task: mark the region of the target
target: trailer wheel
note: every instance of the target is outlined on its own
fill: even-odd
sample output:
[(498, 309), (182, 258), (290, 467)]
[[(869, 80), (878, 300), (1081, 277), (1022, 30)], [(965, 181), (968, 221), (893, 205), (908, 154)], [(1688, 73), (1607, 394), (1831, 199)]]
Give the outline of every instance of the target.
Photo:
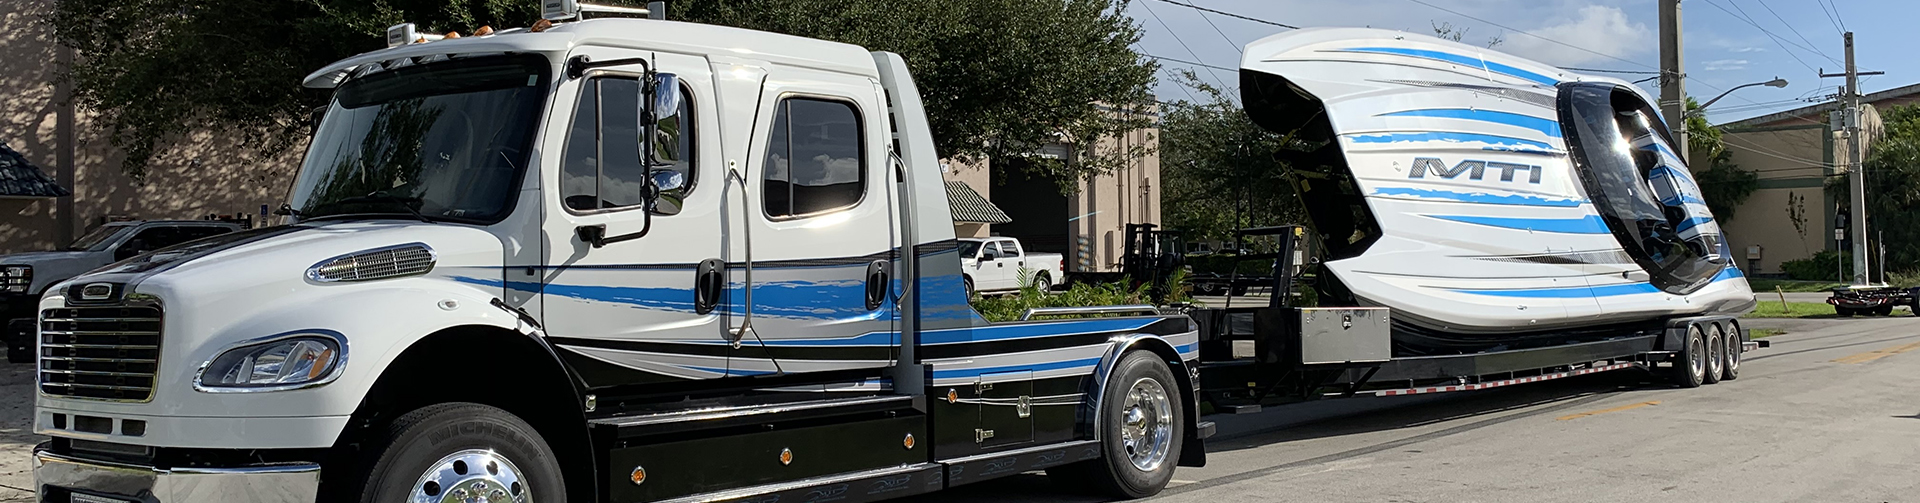
[(1705, 330), (1706, 336), (1706, 368), (1702, 379), (1703, 384), (1715, 384), (1720, 381), (1724, 367), (1724, 360), (1726, 352), (1726, 339), (1724, 331), (1718, 323), (1710, 323)]
[(1853, 317), (1856, 313), (1854, 309), (1847, 308), (1843, 307), (1835, 306), (1836, 314), (1842, 317)]
[(395, 420), (367, 451), (377, 458), (359, 478), (359, 501), (513, 501), (558, 502), (566, 499), (566, 491), (556, 457), (546, 442), (528, 423), (501, 409), (472, 403), (435, 404), (411, 412)]
[(1184, 412), (1177, 379), (1157, 355), (1147, 351), (1136, 351), (1125, 355), (1115, 367), (1099, 402), (1103, 456), (1098, 459), (1047, 469), (1049, 477), (1062, 485), (1072, 487), (1091, 487), (1103, 493), (1127, 499), (1146, 497), (1158, 493), (1171, 481), (1181, 451), (1184, 435)]
[(1693, 388), (1698, 387), (1704, 382), (1706, 367), (1706, 358), (1705, 337), (1698, 325), (1693, 325), (1688, 328), (1686, 339), (1677, 355), (1677, 359), (1672, 369), (1672, 377), (1675, 384), (1683, 388)]
[(1872, 314), (1879, 316), (1891, 316), (1893, 311), (1893, 306), (1889, 304), (1876, 307), (1872, 309)]
[(1731, 321), (1727, 323), (1728, 330), (1726, 338), (1727, 348), (1724, 353), (1725, 361), (1722, 367), (1722, 380), (1732, 380), (1737, 379), (1745, 341), (1738, 324)]

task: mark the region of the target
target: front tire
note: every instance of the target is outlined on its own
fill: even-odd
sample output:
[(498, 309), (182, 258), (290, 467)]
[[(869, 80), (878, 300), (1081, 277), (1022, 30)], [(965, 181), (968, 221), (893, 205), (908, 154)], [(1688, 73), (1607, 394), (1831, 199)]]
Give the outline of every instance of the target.
[(550, 447), (533, 427), (514, 415), (494, 407), (470, 403), (435, 404), (411, 412), (395, 420), (367, 451), (376, 459), (361, 475), (358, 501), (375, 502), (441, 501), (464, 494), (492, 501), (523, 503), (554, 503), (566, 500), (566, 489), (556, 457)]
[(1093, 488), (1102, 493), (1126, 499), (1142, 498), (1158, 493), (1171, 481), (1182, 447), (1184, 435), (1184, 404), (1174, 374), (1158, 356), (1148, 351), (1134, 351), (1124, 356), (1114, 368), (1103, 392), (1099, 407), (1103, 453), (1102, 458), (1048, 469), (1048, 476), (1062, 485)]

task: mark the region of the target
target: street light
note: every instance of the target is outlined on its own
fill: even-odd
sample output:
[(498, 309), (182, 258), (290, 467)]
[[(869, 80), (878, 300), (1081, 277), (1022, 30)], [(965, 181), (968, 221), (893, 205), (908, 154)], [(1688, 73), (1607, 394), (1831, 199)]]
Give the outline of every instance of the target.
[(1736, 86), (1726, 91), (1712, 99), (1700, 105), (1694, 110), (1689, 112), (1689, 115), (1699, 115), (1704, 113), (1704, 109), (1735, 91), (1743, 88), (1762, 85), (1770, 87), (1783, 88), (1787, 86), (1788, 82), (1784, 79), (1777, 77), (1770, 81), (1750, 83)]

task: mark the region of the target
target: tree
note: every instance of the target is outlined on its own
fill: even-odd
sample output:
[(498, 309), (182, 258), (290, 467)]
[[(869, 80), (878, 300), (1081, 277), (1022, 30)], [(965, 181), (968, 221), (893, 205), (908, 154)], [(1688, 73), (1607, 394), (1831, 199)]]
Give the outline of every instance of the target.
[[(1471, 27), (1457, 27), (1449, 22), (1430, 22), (1435, 36), (1447, 40), (1458, 42), (1464, 42), (1464, 38), (1470, 31)], [(1494, 36), (1488, 38), (1485, 42), (1485, 47), (1492, 48), (1504, 43), (1504, 38), (1500, 36)]]
[[(1885, 133), (1872, 146), (1862, 165), (1869, 190), (1866, 199), (1870, 239), (1883, 244), (1887, 250), (1886, 271), (1910, 271), (1920, 267), (1920, 105), (1906, 105), (1887, 109), (1881, 115)], [(1850, 188), (1846, 177), (1831, 177), (1826, 186), (1840, 201), (1850, 201)]]
[(1268, 131), (1251, 122), (1242, 108), (1219, 89), (1202, 82), (1192, 71), (1184, 71), (1180, 83), (1200, 93), (1204, 102), (1178, 101), (1164, 106), (1160, 147), (1164, 185), (1162, 195), (1163, 219), (1168, 227), (1186, 232), (1188, 239), (1223, 239), (1239, 228), (1300, 222), (1304, 214), (1289, 178), (1289, 167), (1274, 155), (1294, 145), (1285, 136)]
[[(984, 155), (1024, 157), (1046, 142), (1063, 141), (1082, 148), (1078, 163), (1025, 163), (1070, 187), (1074, 178), (1103, 173), (1142, 150), (1095, 152), (1089, 147), (1104, 135), (1149, 125), (1145, 114), (1111, 113), (1142, 110), (1153, 101), (1147, 90), (1158, 65), (1130, 50), (1141, 31), (1124, 13), (1125, 0), (986, 0), (963, 2), (924, 0), (724, 0), (707, 2), (673, 2), (670, 18), (752, 28), (834, 40), (902, 54), (908, 61), (925, 100), (937, 147), (943, 155), (967, 160)], [(299, 139), (310, 111), (327, 103), (327, 93), (302, 89), (303, 76), (337, 59), (383, 47), (385, 27), (411, 21), (430, 33), (527, 26), (539, 17), (535, 0), (97, 0), (60, 0), (50, 18), (58, 40), (76, 50), (76, 63), (70, 74), (79, 104), (100, 114), (114, 144), (128, 152), (124, 170), (138, 177), (148, 160), (171, 139), (198, 127), (245, 134), (250, 148), (279, 152)], [(641, 0), (614, 0), (615, 4), (638, 4)]]
[(1758, 188), (1759, 174), (1741, 169), (1732, 161), (1731, 152), (1724, 143), (1722, 130), (1706, 121), (1697, 102), (1689, 96), (1686, 103), (1690, 166), (1703, 197), (1714, 217), (1723, 221), (1731, 221), (1735, 216), (1735, 212)]

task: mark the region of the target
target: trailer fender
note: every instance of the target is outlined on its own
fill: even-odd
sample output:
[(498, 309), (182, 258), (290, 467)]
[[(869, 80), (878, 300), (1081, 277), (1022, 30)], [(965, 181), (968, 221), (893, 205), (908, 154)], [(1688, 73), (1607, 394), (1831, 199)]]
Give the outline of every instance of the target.
[(1133, 333), (1116, 336), (1096, 367), (1092, 379), (1088, 380), (1086, 393), (1089, 398), (1082, 404), (1077, 429), (1090, 432), (1093, 439), (1100, 440), (1102, 428), (1100, 411), (1104, 394), (1113, 369), (1125, 355), (1135, 350), (1151, 351), (1162, 358), (1175, 375), (1183, 403), (1184, 441), (1179, 465), (1199, 467), (1205, 464), (1205, 452), (1198, 412), (1196, 367), (1181, 359), (1174, 346), (1159, 335)]

